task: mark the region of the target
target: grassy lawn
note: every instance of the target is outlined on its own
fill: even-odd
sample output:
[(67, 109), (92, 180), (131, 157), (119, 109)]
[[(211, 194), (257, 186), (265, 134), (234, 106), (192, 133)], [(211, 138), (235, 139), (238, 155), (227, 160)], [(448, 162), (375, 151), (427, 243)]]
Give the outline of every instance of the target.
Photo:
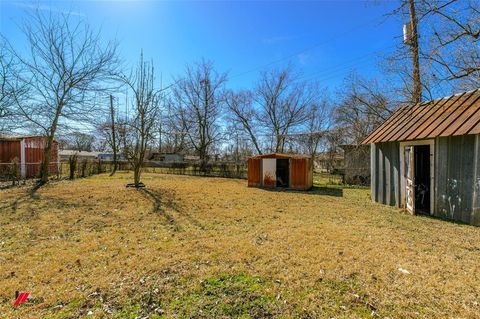
[[(126, 189), (125, 184), (131, 181), (131, 174), (119, 173), (114, 178), (104, 174), (84, 179), (56, 182), (31, 194), (28, 187), (0, 190), (0, 318), (165, 318), (175, 317), (190, 318), (262, 318), (266, 317), (295, 318), (480, 318), (480, 228), (418, 216), (409, 216), (396, 209), (371, 203), (368, 189), (318, 186), (311, 192), (271, 191), (246, 187), (246, 181), (156, 174), (146, 174), (143, 180), (148, 187), (144, 190)], [(15, 290), (29, 291), (34, 299), (14, 310), (13, 306)]]

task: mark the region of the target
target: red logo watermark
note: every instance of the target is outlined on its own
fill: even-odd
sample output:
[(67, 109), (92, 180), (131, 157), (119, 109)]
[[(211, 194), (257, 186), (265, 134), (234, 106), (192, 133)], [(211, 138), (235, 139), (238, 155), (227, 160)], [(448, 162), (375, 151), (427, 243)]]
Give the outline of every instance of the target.
[(29, 292), (22, 292), (18, 293), (17, 291), (16, 296), (16, 300), (14, 304), (14, 307), (18, 306), (21, 303), (25, 303), (25, 302), (30, 294)]

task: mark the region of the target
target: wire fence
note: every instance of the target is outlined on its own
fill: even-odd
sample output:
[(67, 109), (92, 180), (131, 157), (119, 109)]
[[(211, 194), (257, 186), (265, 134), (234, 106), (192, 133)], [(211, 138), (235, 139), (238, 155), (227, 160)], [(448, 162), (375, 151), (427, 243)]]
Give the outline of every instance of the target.
[[(247, 163), (216, 162), (208, 164), (202, 167), (199, 163), (191, 163), (187, 162), (175, 163), (169, 163), (146, 161), (142, 171), (149, 173), (154, 173), (182, 175), (247, 179), (248, 173)], [(82, 178), (104, 173), (112, 172), (114, 165), (112, 161), (92, 160), (87, 160), (77, 159), (76, 161), (51, 163), (50, 170), (50, 179), (71, 179)], [(355, 185), (362, 185), (366, 186), (370, 184), (370, 177), (367, 170), (361, 170), (355, 169), (351, 171), (347, 169), (342, 169), (332, 173), (326, 172), (314, 171), (314, 184), (319, 185), (340, 185), (344, 184)], [(40, 173), (41, 163), (28, 163), (24, 169), (17, 161), (10, 163), (0, 163), (0, 182), (16, 184), (26, 180), (38, 178)], [(131, 165), (126, 161), (119, 161), (117, 164), (117, 171), (128, 171), (132, 169)], [(22, 174), (22, 170), (29, 174)]]

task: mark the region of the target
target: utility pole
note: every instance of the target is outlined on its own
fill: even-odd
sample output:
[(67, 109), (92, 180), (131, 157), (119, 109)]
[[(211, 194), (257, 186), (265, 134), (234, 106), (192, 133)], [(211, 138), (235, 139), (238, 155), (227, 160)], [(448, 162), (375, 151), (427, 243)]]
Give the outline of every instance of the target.
[(113, 104), (113, 97), (114, 96), (110, 95), (110, 106), (111, 126), (112, 139), (113, 159), (113, 169), (110, 175), (110, 177), (114, 175), (117, 169), (117, 147), (115, 125), (115, 112)]
[(410, 46), (412, 54), (413, 72), (412, 76), (413, 80), (413, 84), (412, 99), (414, 103), (420, 103), (421, 101), (422, 91), (420, 75), (419, 54), (418, 32), (417, 29), (417, 22), (415, 6), (415, 0), (408, 0), (409, 2), (410, 24), (410, 28), (407, 28), (406, 42)]

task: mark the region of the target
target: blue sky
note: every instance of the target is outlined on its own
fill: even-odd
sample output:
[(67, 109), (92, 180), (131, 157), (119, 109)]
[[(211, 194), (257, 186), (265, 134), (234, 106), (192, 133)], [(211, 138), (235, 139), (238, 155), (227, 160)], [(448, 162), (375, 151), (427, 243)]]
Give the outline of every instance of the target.
[(219, 1), (214, 2), (198, 1), (40, 1), (2, 1), (0, 3), (0, 32), (21, 50), (23, 39), (18, 29), (26, 13), (36, 7), (55, 12), (71, 12), (73, 16), (82, 17), (94, 28), (101, 28), (102, 36), (106, 41), (116, 38), (119, 42), (122, 58), (130, 64), (137, 62), (141, 49), (146, 57), (153, 59), (157, 71), (161, 73), (164, 84), (171, 82), (173, 76), (181, 74), (186, 64), (203, 59), (212, 60), (219, 71), (228, 72), (230, 78), (228, 86), (232, 88), (248, 88), (254, 85), (260, 70), (271, 67), (281, 67), (291, 63), (303, 74), (305, 80), (317, 80), (322, 85), (334, 90), (346, 75), (354, 70), (368, 77), (378, 76), (377, 56), (391, 51), (401, 42), (402, 22), (392, 18), (385, 20), (385, 15), (398, 6), (398, 1), (327, 1), (301, 2), (247, 1), (243, 2)]

